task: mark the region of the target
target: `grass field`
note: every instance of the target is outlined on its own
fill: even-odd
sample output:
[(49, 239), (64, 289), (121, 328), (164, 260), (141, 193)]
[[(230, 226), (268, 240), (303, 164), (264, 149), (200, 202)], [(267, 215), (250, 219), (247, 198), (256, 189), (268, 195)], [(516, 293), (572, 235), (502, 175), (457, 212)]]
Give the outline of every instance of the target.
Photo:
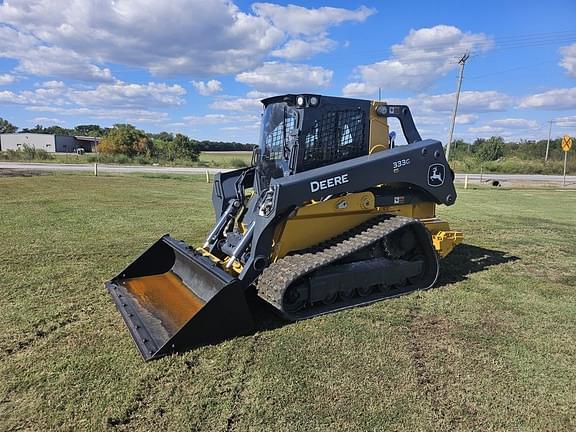
[(439, 212), (466, 235), (466, 242), (442, 263), (442, 277), (436, 288), (365, 307), (292, 324), (281, 323), (263, 305), (259, 309), (260, 326), (257, 333), (144, 364), (103, 284), (165, 232), (198, 245), (212, 223), (208, 186), (200, 177), (106, 176), (54, 175), (0, 178), (0, 430), (287, 431), (443, 431), (462, 430), (575, 431), (576, 427), (576, 193), (547, 190), (461, 190), (457, 205)]
[[(98, 155), (91, 153), (82, 155), (57, 153), (48, 153), (46, 159), (25, 159), (24, 156), (9, 159), (7, 154), (0, 152), (0, 160), (9, 160), (40, 163), (86, 164), (95, 162), (117, 164), (150, 165), (158, 161), (144, 156), (132, 158), (122, 155)], [(251, 165), (252, 152), (248, 151), (214, 151), (212, 152), (201, 152), (197, 162), (179, 159), (174, 161), (160, 161), (159, 164), (165, 166), (183, 166), (229, 168), (238, 168)]]
[(251, 162), (252, 152), (236, 151), (232, 152), (201, 152), (199, 162), (215, 167), (233, 167), (238, 164), (238, 160), (244, 162), (245, 166), (249, 166)]

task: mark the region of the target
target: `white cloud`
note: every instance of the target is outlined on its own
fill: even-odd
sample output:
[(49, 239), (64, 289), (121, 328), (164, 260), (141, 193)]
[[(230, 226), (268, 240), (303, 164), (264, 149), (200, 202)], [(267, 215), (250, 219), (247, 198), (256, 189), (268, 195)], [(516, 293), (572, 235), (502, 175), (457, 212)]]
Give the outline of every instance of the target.
[(250, 123), (259, 122), (259, 116), (253, 115), (240, 115), (218, 114), (207, 114), (200, 116), (186, 116), (182, 118), (187, 124), (194, 125), (220, 125), (227, 124), (246, 123), (246, 122)]
[(521, 100), (519, 107), (522, 108), (536, 108), (549, 110), (576, 109), (576, 87), (571, 88), (565, 88), (553, 89), (546, 92), (528, 96)]
[(490, 123), (497, 127), (501, 127), (511, 129), (537, 129), (540, 127), (537, 121), (518, 118), (507, 118), (505, 119), (500, 119), (494, 120)]
[(526, 137), (526, 133), (540, 129), (540, 125), (537, 121), (519, 118), (507, 118), (503, 119), (498, 119), (490, 121), (483, 125), (478, 127), (472, 127), (468, 128), (468, 133), (475, 133), (482, 136), (495, 135), (501, 135), (505, 137), (520, 136)]
[(346, 22), (361, 22), (375, 11), (364, 7), (354, 10), (339, 8), (307, 8), (293, 5), (283, 6), (265, 3), (254, 4), (252, 13), (245, 13), (230, 0), (172, 0), (168, 2), (153, 0), (134, 0), (130, 1), (104, 0), (96, 2), (89, 0), (8, 0), (0, 3), (0, 57), (18, 59), (17, 71), (29, 74), (95, 81), (113, 81), (114, 77), (107, 64), (119, 64), (145, 68), (155, 75), (174, 75), (183, 74), (201, 77), (217, 74), (233, 74), (256, 68), (274, 49), (286, 59), (304, 56), (302, 43), (308, 44), (309, 52), (322, 52), (332, 45), (326, 33), (330, 27)]
[(555, 124), (560, 127), (570, 127), (572, 128), (576, 127), (576, 116), (567, 116), (565, 117), (561, 117), (554, 120)]
[(261, 126), (260, 125), (257, 121), (257, 123), (242, 125), (244, 126), (231, 126), (221, 127), (220, 130), (225, 131), (248, 131), (257, 129)]
[(328, 37), (327, 28), (347, 22), (362, 22), (377, 11), (363, 6), (355, 10), (330, 7), (323, 7), (316, 9), (311, 9), (294, 5), (283, 6), (269, 3), (257, 3), (253, 5), (253, 9), (258, 15), (269, 19), (272, 24), (294, 38), (289, 40), (280, 48), (271, 52), (273, 56), (286, 59), (291, 61), (309, 59), (317, 54), (331, 51), (337, 46), (336, 42)]
[(74, 105), (100, 107), (146, 108), (152, 106), (180, 106), (184, 101), (183, 97), (186, 93), (185, 89), (179, 85), (168, 85), (164, 83), (132, 84), (120, 81), (110, 84), (101, 84), (93, 88), (79, 87), (68, 87), (63, 81), (49, 81), (37, 84), (35, 90), (25, 90), (18, 92), (6, 91), (0, 92), (0, 103), (9, 104), (24, 104), (29, 106), (46, 105), (65, 105), (70, 106)]
[(229, 96), (225, 97), (217, 98), (210, 106), (211, 109), (227, 111), (242, 112), (261, 112), (263, 108), (259, 97), (232, 97)]
[(222, 84), (219, 80), (212, 79), (206, 82), (202, 81), (192, 81), (192, 84), (199, 94), (203, 96), (207, 96), (223, 91)]
[(494, 134), (501, 134), (504, 130), (503, 128), (489, 125), (482, 125), (484, 126), (476, 127), (472, 127), (468, 128), (468, 132), (478, 134), (484, 135), (489, 134), (487, 135)]
[(254, 90), (252, 90), (248, 92), (247, 91), (246, 96), (249, 98), (253, 98), (258, 99), (258, 101), (262, 100), (263, 99), (275, 96), (278, 93), (272, 92), (265, 92)]
[(15, 82), (16, 78), (14, 75), (8, 74), (0, 74), (0, 85), (7, 85), (12, 83)]
[(183, 103), (186, 90), (178, 85), (168, 85), (164, 83), (135, 84), (118, 81), (110, 84), (105, 83), (92, 87), (80, 86), (70, 87), (61, 81), (48, 81), (42, 83), (38, 83), (33, 90), (24, 90), (19, 92), (7, 91), (0, 91), (0, 105), (24, 105), (28, 111), (81, 116), (102, 119), (115, 119), (119, 121), (135, 121), (158, 122), (167, 120), (167, 114), (149, 110), (148, 107), (158, 107), (177, 106)]
[(256, 14), (270, 20), (274, 26), (287, 33), (293, 35), (303, 35), (310, 36), (325, 32), (329, 27), (341, 24), (347, 21), (356, 22), (362, 22), (377, 11), (373, 9), (362, 6), (355, 10), (330, 7), (323, 7), (316, 9), (311, 9), (291, 4), (287, 6), (283, 6), (269, 3), (254, 3), (252, 7)]
[[(460, 96), (458, 112), (464, 114), (499, 111), (503, 111), (511, 107), (513, 103), (513, 99), (508, 95), (495, 91), (463, 91)], [(455, 102), (455, 93), (445, 93), (447, 94), (429, 95), (421, 95), (416, 98), (410, 98), (410, 105), (428, 112), (435, 112), (439, 111), (446, 112), (452, 112)]]
[(46, 105), (61, 106), (67, 104), (67, 99), (65, 94), (65, 90), (55, 87), (41, 87), (34, 90), (24, 90), (19, 92), (7, 91), (0, 91), (0, 104), (7, 105), (25, 105), (29, 107), (40, 105)]
[(456, 124), (459, 124), (464, 125), (473, 123), (478, 119), (478, 115), (472, 114), (461, 114), (456, 117)]
[(19, 2), (5, 2), (0, 5), (0, 20), (16, 29), (10, 40), (26, 39), (28, 44), (51, 55), (39, 59), (50, 59), (49, 66), (40, 60), (36, 66), (33, 61), (40, 56), (27, 56), (21, 52), (12, 52), (9, 56), (20, 60), (21, 67), (31, 73), (47, 75), (45, 67), (55, 72), (60, 61), (66, 64), (70, 58), (85, 59), (144, 67), (156, 74), (191, 74), (232, 73), (254, 66), (284, 39), (284, 33), (270, 24), (266, 18), (244, 13), (229, 0), (173, 0), (169, 2), (160, 2), (153, 0), (118, 1), (106, 0), (95, 2), (88, 0), (24, 0)]
[(320, 53), (328, 52), (332, 50), (337, 46), (336, 42), (322, 35), (321, 37), (310, 39), (312, 40), (293, 39), (289, 40), (282, 48), (272, 51), (272, 55), (276, 57), (283, 58), (287, 60), (299, 60), (308, 59)]
[(560, 64), (567, 72), (569, 76), (576, 78), (576, 43), (571, 45), (560, 48), (560, 52), (563, 56)]
[(307, 91), (314, 92), (322, 88), (329, 86), (334, 72), (319, 66), (313, 66), (302, 64), (297, 64), (273, 62), (268, 62), (249, 72), (245, 72), (237, 75), (235, 80), (251, 86), (260, 91), (269, 91), (283, 93), (291, 91), (305, 92)]
[(36, 117), (31, 121), (35, 124), (50, 125), (59, 125), (64, 124), (67, 122), (65, 121), (57, 118), (41, 117)]
[(389, 59), (367, 65), (363, 65), (356, 68), (355, 75), (356, 80), (345, 86), (342, 93), (347, 96), (375, 95), (379, 87), (385, 91), (396, 90), (406, 90), (421, 91), (429, 87), (452, 70), (457, 67), (457, 60), (467, 51), (484, 51), (490, 48), (493, 40), (481, 33), (464, 32), (456, 27), (444, 25), (438, 25), (434, 27), (411, 30), (401, 43), (391, 47), (392, 55)]
[[(22, 73), (46, 76), (55, 76), (65, 78), (77, 78), (89, 81), (111, 81), (113, 77), (110, 69), (98, 66), (82, 55), (70, 49), (45, 44), (35, 37), (18, 31), (12, 28), (0, 25), (0, 39), (2, 43), (0, 47), (0, 57), (17, 59), (19, 63), (16, 70)], [(0, 21), (2, 21), (2, 12), (11, 4), (5, 3), (0, 5)]]
[(133, 84), (120, 81), (114, 83), (110, 84), (100, 84), (96, 88), (87, 90), (85, 89), (71, 90), (69, 93), (70, 100), (78, 105), (89, 106), (139, 107), (143, 108), (151, 106), (176, 106), (184, 104), (183, 96), (186, 94), (186, 90), (180, 85), (168, 85), (164, 83)]
[(165, 123), (169, 118), (168, 114), (164, 112), (146, 110), (144, 109), (125, 109), (95, 108), (81, 107), (71, 108), (48, 106), (32, 106), (25, 109), (34, 112), (39, 112), (52, 113), (69, 116), (79, 116), (88, 119), (95, 119), (110, 120), (114, 123), (134, 122), (137, 123)]

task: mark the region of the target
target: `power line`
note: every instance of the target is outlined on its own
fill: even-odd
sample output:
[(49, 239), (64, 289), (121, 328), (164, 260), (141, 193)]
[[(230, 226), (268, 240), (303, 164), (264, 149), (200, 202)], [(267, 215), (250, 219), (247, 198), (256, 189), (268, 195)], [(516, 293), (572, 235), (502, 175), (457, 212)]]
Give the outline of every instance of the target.
[[(503, 50), (537, 46), (555, 43), (563, 43), (576, 42), (576, 31), (563, 31), (559, 32), (540, 33), (523, 35), (506, 37), (500, 37), (492, 39), (474, 41), (470, 39), (469, 44), (479, 47), (483, 50)], [(431, 43), (421, 47), (400, 46), (400, 44), (392, 45), (398, 47), (397, 51), (402, 54), (402, 58), (410, 58), (410, 53), (414, 53), (415, 57), (424, 57), (425, 51), (445, 48), (449, 49), (453, 49), (444, 42), (439, 42), (435, 43)], [(391, 49), (379, 50), (355, 50), (353, 54), (379, 54), (388, 53)], [(471, 56), (476, 56), (476, 53), (471, 53)]]
[(558, 61), (556, 60), (552, 61), (544, 61), (528, 65), (524, 65), (511, 68), (492, 72), (485, 74), (473, 76), (467, 76), (467, 79), (471, 79), (473, 80), (495, 75), (498, 75), (518, 70), (534, 68), (546, 64), (555, 63)]

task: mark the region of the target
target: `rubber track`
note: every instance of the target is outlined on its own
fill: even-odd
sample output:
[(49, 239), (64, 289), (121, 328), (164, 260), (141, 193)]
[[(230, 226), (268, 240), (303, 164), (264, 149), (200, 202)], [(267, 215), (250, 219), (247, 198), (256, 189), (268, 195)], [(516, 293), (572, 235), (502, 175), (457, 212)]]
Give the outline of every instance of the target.
[(282, 299), (286, 291), (292, 283), (310, 273), (371, 245), (379, 241), (393, 232), (411, 224), (420, 224), (422, 223), (409, 217), (384, 215), (377, 217), (342, 235), (302, 253), (287, 256), (277, 261), (264, 270), (258, 281), (257, 288), (259, 296), (277, 308), (286, 319), (293, 320), (304, 319), (309, 317), (378, 301), (382, 296), (374, 295), (345, 301), (341, 300), (335, 304), (328, 307), (322, 306), (317, 309), (315, 305), (303, 312), (292, 314), (284, 311), (282, 305)]

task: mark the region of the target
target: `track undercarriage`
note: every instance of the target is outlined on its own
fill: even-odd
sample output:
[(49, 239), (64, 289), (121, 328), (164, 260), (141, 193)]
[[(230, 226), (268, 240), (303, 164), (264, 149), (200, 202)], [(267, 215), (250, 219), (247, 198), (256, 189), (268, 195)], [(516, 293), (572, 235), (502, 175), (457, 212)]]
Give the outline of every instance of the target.
[(432, 287), (438, 275), (438, 260), (427, 230), (421, 222), (407, 217), (383, 215), (375, 218), (346, 233), (313, 248), (287, 256), (270, 265), (258, 280), (257, 287), (258, 295), (274, 306), (286, 319), (297, 320), (370, 303), (407, 292)]

